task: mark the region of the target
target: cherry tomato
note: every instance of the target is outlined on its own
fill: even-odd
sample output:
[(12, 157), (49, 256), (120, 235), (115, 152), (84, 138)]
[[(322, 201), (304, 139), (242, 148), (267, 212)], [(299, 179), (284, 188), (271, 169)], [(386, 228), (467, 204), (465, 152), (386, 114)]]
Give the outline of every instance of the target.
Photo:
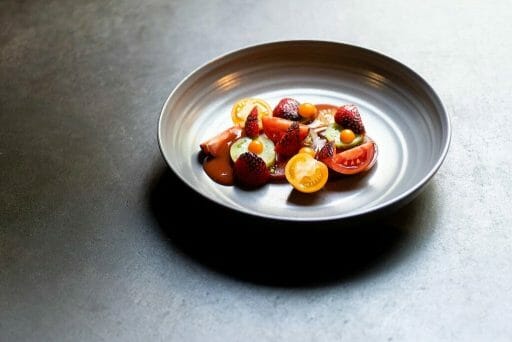
[(315, 192), (324, 187), (328, 179), (328, 168), (324, 163), (316, 160), (310, 154), (304, 153), (298, 153), (287, 162), (285, 169), (285, 176), (289, 183), (297, 190), (306, 193), (310, 193)]
[(336, 154), (330, 159), (323, 160), (332, 170), (342, 174), (356, 174), (367, 170), (372, 167), (375, 162), (376, 156), (376, 147), (373, 141), (369, 141), (361, 145), (355, 147)]
[(349, 144), (354, 140), (356, 136), (354, 132), (350, 129), (343, 129), (340, 133), (340, 140), (345, 144)]
[(302, 147), (299, 151), (298, 153), (305, 153), (311, 155), (313, 157), (315, 157), (316, 153), (312, 148), (308, 147)]
[(299, 105), (298, 111), (300, 116), (306, 119), (313, 119), (317, 117), (318, 111), (316, 106), (310, 103), (303, 103)]
[(268, 103), (263, 100), (255, 98), (245, 98), (240, 100), (239, 100), (233, 105), (231, 113), (232, 120), (234, 124), (239, 126), (244, 127), (246, 118), (250, 113), (255, 106), (257, 107), (258, 111), (258, 118), (260, 129), (262, 126), (261, 121), (262, 117), (272, 116), (272, 110)]
[(248, 148), (248, 150), (256, 154), (260, 154), (263, 150), (263, 144), (261, 141), (257, 140), (253, 140), (249, 143)]

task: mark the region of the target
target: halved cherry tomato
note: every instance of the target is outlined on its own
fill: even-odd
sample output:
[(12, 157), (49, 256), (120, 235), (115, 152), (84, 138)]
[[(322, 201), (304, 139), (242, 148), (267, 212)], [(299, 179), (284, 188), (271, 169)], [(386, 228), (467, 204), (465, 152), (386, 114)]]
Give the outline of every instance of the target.
[(272, 115), (272, 110), (269, 104), (265, 101), (260, 99), (254, 98), (244, 98), (239, 100), (233, 105), (231, 113), (232, 120), (234, 124), (239, 126), (244, 127), (246, 119), (255, 106), (258, 110), (258, 118), (260, 129), (262, 128), (261, 119), (264, 117)]
[(323, 160), (331, 169), (339, 173), (348, 175), (355, 174), (365, 171), (372, 167), (375, 162), (376, 156), (376, 144), (370, 140), (363, 144), (336, 154), (332, 158)]
[(310, 193), (315, 192), (324, 187), (328, 179), (328, 168), (324, 163), (316, 160), (310, 154), (304, 153), (298, 153), (287, 162), (285, 169), (285, 176), (289, 183), (297, 190), (306, 193)]
[[(286, 132), (289, 127), (295, 122), (277, 117), (266, 117), (266, 116), (262, 118), (263, 130), (266, 135), (270, 139), (275, 143), (279, 142), (279, 141)], [(301, 140), (306, 138), (309, 132), (309, 127), (303, 124), (299, 124), (299, 136)]]
[(315, 157), (316, 153), (315, 150), (310, 147), (304, 146), (306, 147), (302, 147), (299, 151), (299, 153), (305, 153), (311, 155), (313, 157)]

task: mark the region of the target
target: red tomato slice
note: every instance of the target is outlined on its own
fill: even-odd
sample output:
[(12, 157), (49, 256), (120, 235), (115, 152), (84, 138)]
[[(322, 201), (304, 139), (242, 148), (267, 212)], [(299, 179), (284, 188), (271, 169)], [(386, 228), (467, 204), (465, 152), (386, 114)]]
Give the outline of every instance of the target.
[(368, 170), (374, 165), (377, 153), (375, 142), (371, 141), (371, 140), (363, 144), (336, 154), (330, 159), (323, 160), (331, 169), (339, 173), (348, 175), (355, 174)]
[[(270, 139), (275, 143), (279, 142), (279, 141), (286, 132), (293, 122), (282, 118), (274, 117), (262, 117), (263, 130), (266, 135)], [(303, 124), (299, 124), (299, 135), (301, 140), (306, 138), (309, 132), (309, 127)]]

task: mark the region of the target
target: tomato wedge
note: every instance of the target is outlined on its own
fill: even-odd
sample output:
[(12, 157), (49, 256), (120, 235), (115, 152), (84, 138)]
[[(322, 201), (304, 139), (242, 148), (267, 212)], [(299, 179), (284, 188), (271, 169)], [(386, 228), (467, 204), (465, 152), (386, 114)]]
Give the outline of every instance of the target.
[(287, 162), (285, 169), (285, 176), (289, 183), (297, 190), (306, 193), (310, 193), (315, 192), (324, 187), (328, 179), (328, 168), (324, 163), (316, 160), (309, 153), (298, 153)]
[[(282, 137), (283, 137), (287, 130), (294, 122), (286, 119), (275, 117), (262, 117), (263, 130), (267, 137), (277, 144)], [(301, 141), (306, 138), (309, 132), (309, 127), (303, 124), (299, 124), (299, 136)]]
[(375, 163), (377, 155), (377, 149), (375, 143), (370, 140), (360, 145), (336, 154), (331, 158), (326, 159), (321, 161), (327, 164), (328, 167), (339, 173), (349, 175), (356, 174), (370, 169)]
[(242, 130), (240, 127), (235, 126), (229, 128), (225, 130), (213, 137), (201, 143), (200, 146), (205, 154), (214, 156), (218, 156), (223, 147), (230, 142), (241, 136)]

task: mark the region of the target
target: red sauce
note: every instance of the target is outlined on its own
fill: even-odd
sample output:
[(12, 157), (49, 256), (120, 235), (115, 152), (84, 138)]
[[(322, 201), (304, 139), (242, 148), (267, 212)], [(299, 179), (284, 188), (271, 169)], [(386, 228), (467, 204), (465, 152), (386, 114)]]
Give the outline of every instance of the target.
[(230, 145), (231, 141), (226, 141), (223, 145), (219, 151), (217, 157), (209, 156), (204, 160), (203, 164), (203, 168), (208, 176), (213, 180), (218, 183), (224, 185), (233, 185), (234, 183), (233, 167), (232, 167), (230, 155)]

